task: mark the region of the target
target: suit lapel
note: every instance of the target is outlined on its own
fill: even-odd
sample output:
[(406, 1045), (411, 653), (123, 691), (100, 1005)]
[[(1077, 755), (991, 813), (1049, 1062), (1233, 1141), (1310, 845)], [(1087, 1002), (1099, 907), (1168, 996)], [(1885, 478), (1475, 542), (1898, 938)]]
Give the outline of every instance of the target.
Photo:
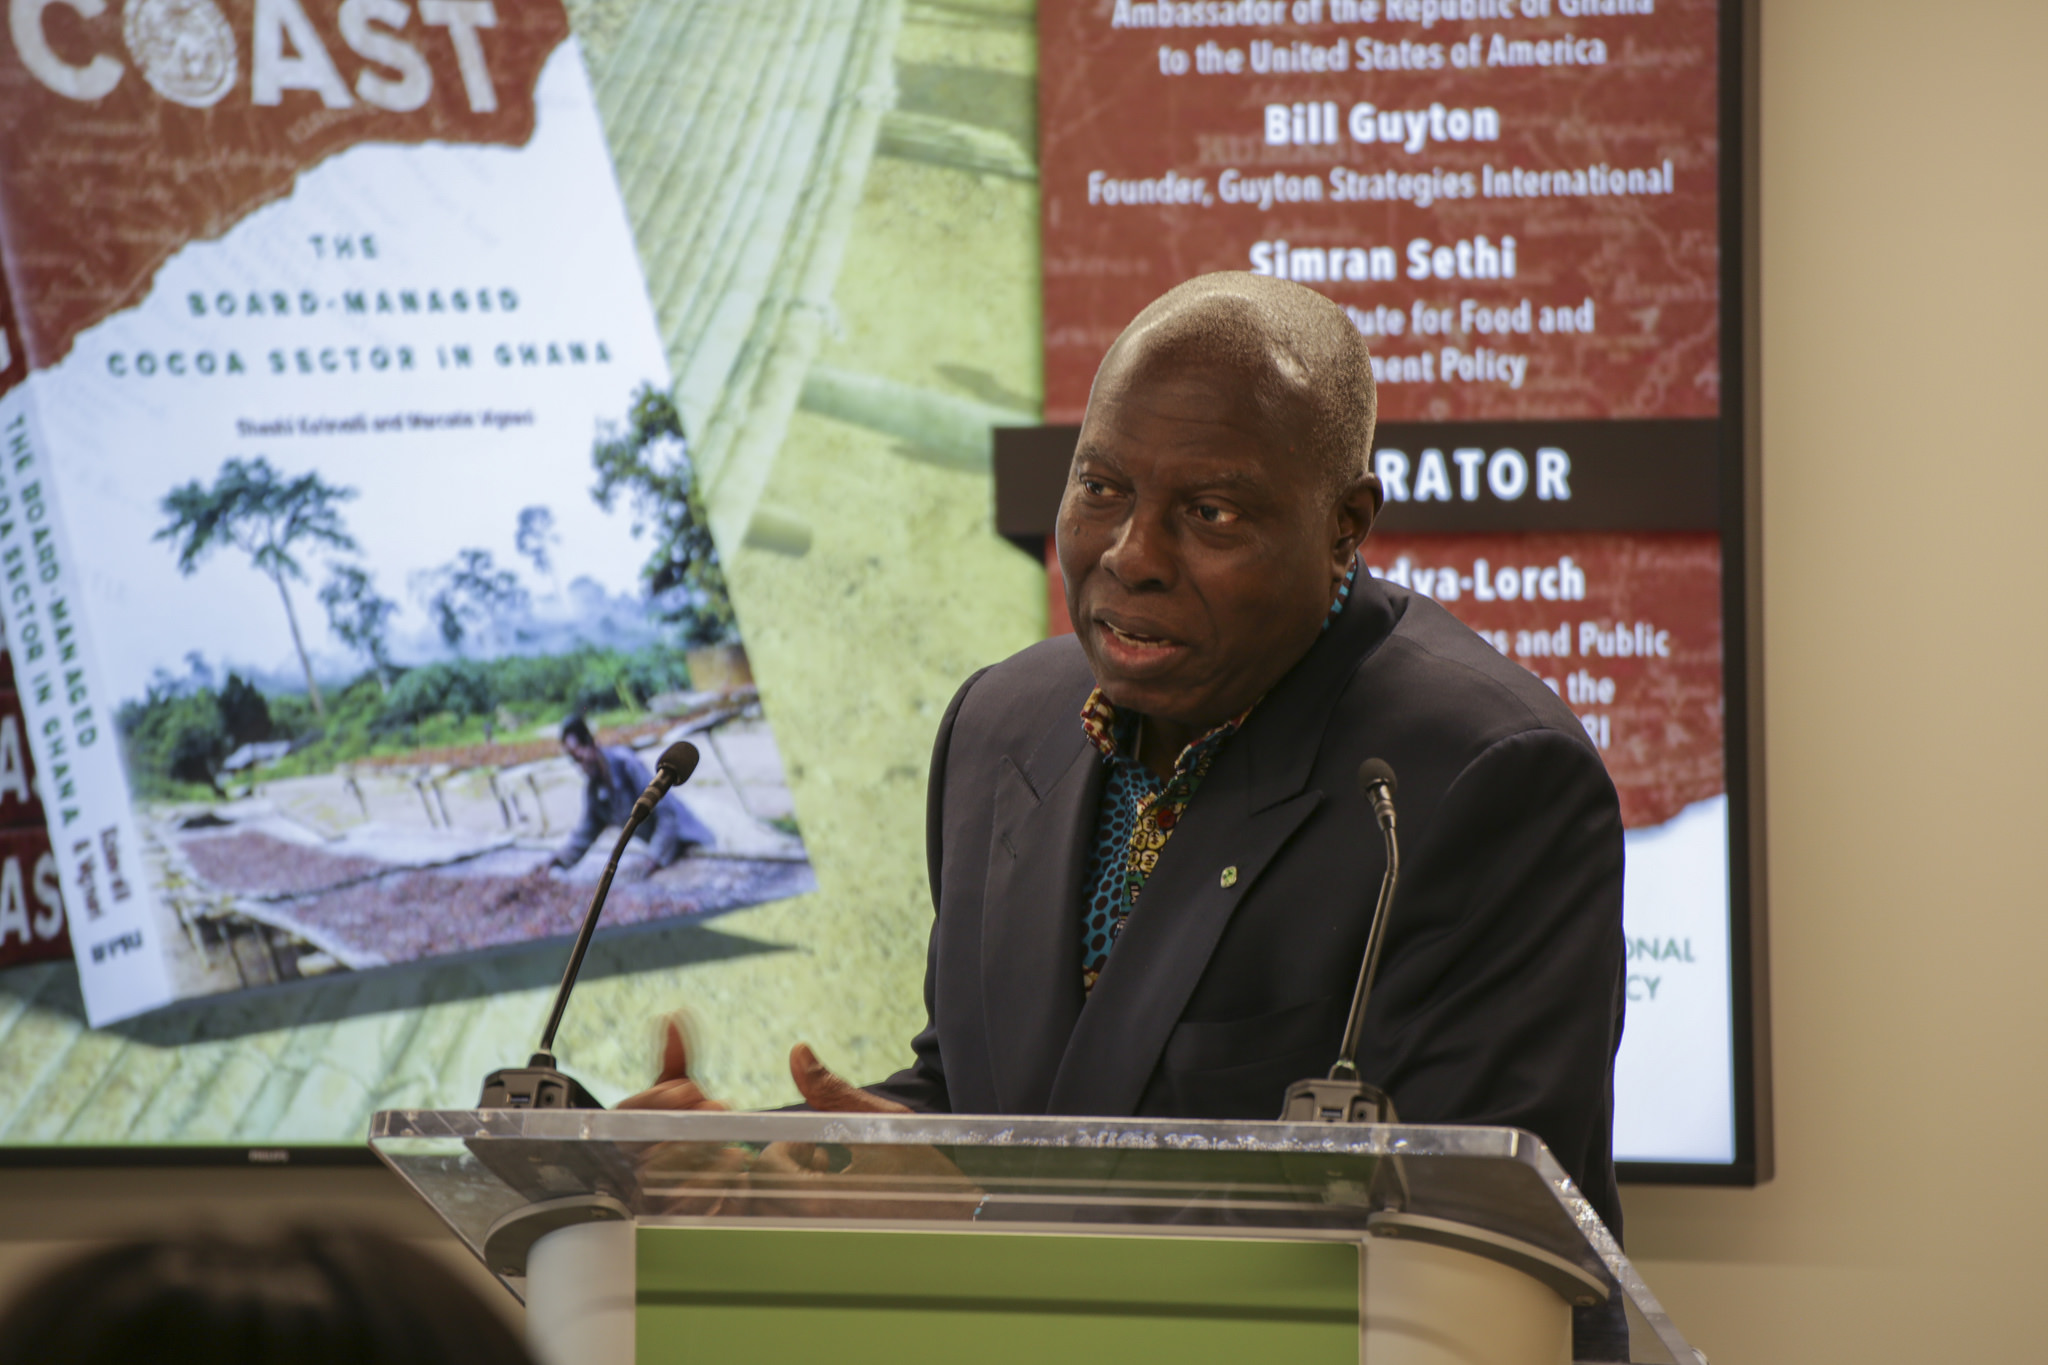
[[(1234, 910), (1279, 849), (1321, 801), (1320, 792), (1305, 792), (1260, 812), (1250, 812), (1246, 785), (1213, 790), (1209, 784), (1230, 779), (1225, 751), (1169, 840), (1076, 1024), (1052, 1087), (1048, 1112), (1100, 1116), (1131, 1115)], [(1222, 885), (1224, 868), (1237, 869), (1231, 886)]]
[[(1045, 1112), (1111, 1117), (1132, 1114), (1236, 907), (1253, 891), (1262, 872), (1322, 800), (1321, 791), (1305, 789), (1332, 707), (1362, 659), (1386, 637), (1395, 621), (1391, 606), (1375, 580), (1361, 572), (1346, 610), (1304, 658), (1256, 708), (1242, 730), (1228, 740), (1164, 849), (1076, 1023), (1055, 1077)], [(1231, 886), (1223, 886), (1224, 869), (1236, 868)], [(1068, 917), (1078, 922), (1078, 903)]]
[(984, 893), (981, 961), (985, 1029), (1000, 1113), (1044, 1113), (1053, 1078), (1083, 1004), (1080, 939), (1083, 874), (1105, 774), (1076, 717), (1065, 731), (1053, 731), (1021, 767), (1007, 756), (998, 765), (988, 876)]

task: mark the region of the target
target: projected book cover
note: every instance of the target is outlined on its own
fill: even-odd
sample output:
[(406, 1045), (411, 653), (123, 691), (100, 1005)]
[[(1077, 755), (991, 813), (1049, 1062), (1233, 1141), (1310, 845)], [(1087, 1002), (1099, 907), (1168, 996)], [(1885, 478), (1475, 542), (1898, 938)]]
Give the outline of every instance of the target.
[[(690, 736), (706, 760), (614, 889), (607, 924), (668, 921), (784, 898), (814, 885), (777, 753), (693, 483), (690, 450), (579, 49), (557, 4), (374, 0), (305, 8), (295, 0), (135, 0), (28, 6), (0, 78), (15, 134), (0, 138), (0, 258), (13, 313), (0, 352), (0, 562), (9, 637), (89, 1021), (96, 1026), (191, 997), (570, 934), (610, 845), (597, 839), (661, 745)], [(571, 754), (557, 738), (566, 717), (584, 716), (595, 743)]]

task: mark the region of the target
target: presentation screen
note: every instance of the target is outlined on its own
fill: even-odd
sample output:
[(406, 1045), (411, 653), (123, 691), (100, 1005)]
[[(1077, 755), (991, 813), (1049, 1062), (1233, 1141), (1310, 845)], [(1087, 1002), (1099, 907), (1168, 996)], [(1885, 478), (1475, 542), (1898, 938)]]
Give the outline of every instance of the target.
[[(9, 666), (0, 683), (0, 1152), (14, 1158), (351, 1159), (377, 1108), (472, 1105), (485, 1073), (531, 1052), (619, 812), (663, 746), (688, 738), (704, 762), (627, 858), (557, 1047), (564, 1066), (610, 1103), (649, 1080), (660, 1019), (686, 1010), (705, 1088), (737, 1106), (789, 1103), (788, 1046), (801, 1038), (857, 1080), (897, 1070), (924, 1015), (923, 785), (938, 718), (969, 673), (1065, 626), (1043, 513), (1104, 347), (1143, 304), (1190, 274), (1239, 268), (1299, 281), (1342, 303), (1374, 351), (1386, 511), (1364, 552), (1371, 572), (1436, 598), (1566, 698), (1609, 764), (1628, 823), (1629, 1016), (1620, 1069), (1619, 1151), (1662, 1172), (1740, 1172), (1752, 1157), (1741, 820), (1740, 568), (1739, 324), (1729, 278), (1728, 31), (1714, 4), (1592, 0), (907, 5), (861, 0), (799, 12), (702, 0), (540, 0), (523, 6), (335, 0), (18, 4), (0, 58), (0, 574)], [(1004, 449), (1035, 440), (1021, 484)]]
[(1746, 808), (1728, 777), (1741, 700), (1729, 691), (1731, 536), (1722, 508), (1740, 473), (1735, 294), (1726, 284), (1723, 21), (1715, 0), (1265, 0), (1195, 4), (1121, 1), (1040, 9), (1046, 401), (1049, 423), (1079, 423), (1099, 356), (1137, 309), (1183, 278), (1230, 269), (1299, 282), (1339, 302), (1371, 346), (1381, 422), (1373, 461), (1388, 502), (1364, 553), (1372, 573), (1434, 598), (1543, 681), (1576, 712), (1619, 789), (1626, 832), (1627, 1023), (1617, 1070), (1616, 1154), (1626, 1162), (1730, 1167), (1751, 1159), (1737, 925), (1746, 911), (1728, 832)]

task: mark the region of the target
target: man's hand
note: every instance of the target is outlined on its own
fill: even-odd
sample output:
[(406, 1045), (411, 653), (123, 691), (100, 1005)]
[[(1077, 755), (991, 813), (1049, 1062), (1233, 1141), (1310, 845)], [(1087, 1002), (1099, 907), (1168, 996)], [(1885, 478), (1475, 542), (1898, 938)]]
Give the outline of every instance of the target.
[(856, 1087), (825, 1067), (807, 1043), (797, 1043), (790, 1053), (791, 1075), (806, 1103), (813, 1111), (832, 1112), (909, 1113), (908, 1107)]
[(728, 1106), (706, 1096), (697, 1083), (689, 1074), (689, 1049), (683, 1016), (670, 1014), (664, 1021), (663, 1053), (659, 1073), (654, 1085), (619, 1102), (616, 1109), (693, 1110), (725, 1111)]
[[(814, 1111), (844, 1113), (909, 1113), (908, 1107), (860, 1089), (825, 1067), (808, 1043), (799, 1043), (791, 1049), (789, 1061), (791, 1075), (807, 1106)], [(780, 1174), (829, 1172), (831, 1163), (826, 1151), (810, 1143), (775, 1143), (763, 1152), (763, 1166)]]
[[(780, 1142), (752, 1156), (746, 1148), (718, 1143), (658, 1143), (641, 1154), (639, 1162), (651, 1204), (670, 1214), (936, 1219), (970, 1218), (981, 1194), (946, 1157), (930, 1147), (892, 1145), (854, 1147), (849, 1166), (835, 1172), (829, 1150), (816, 1144)], [(616, 1108), (674, 1111), (726, 1111), (728, 1106), (707, 1096), (690, 1073), (686, 1020), (674, 1014), (665, 1020), (660, 1072), (653, 1086), (620, 1102)], [(806, 1104), (815, 1111), (833, 1113), (909, 1113), (907, 1106), (860, 1089), (826, 1068), (809, 1045), (800, 1043), (790, 1051), (790, 1073)], [(744, 1191), (746, 1201), (736, 1206), (731, 1199)]]
[[(669, 1143), (655, 1143), (637, 1155), (637, 1160), (651, 1210), (674, 1215), (716, 1216), (727, 1211), (727, 1198), (734, 1190), (744, 1188), (753, 1157), (746, 1149), (724, 1143)], [(707, 1097), (689, 1073), (690, 1052), (685, 1016), (673, 1014), (664, 1019), (662, 1057), (656, 1082), (647, 1089), (620, 1102), (615, 1108), (673, 1111), (725, 1111), (729, 1106)]]
[[(850, 1163), (836, 1172), (828, 1149), (811, 1143), (774, 1143), (764, 1150), (752, 1168), (750, 1180), (764, 1214), (821, 1218), (948, 1220), (971, 1218), (981, 1194), (949, 1159), (931, 1146), (867, 1145), (852, 1147)], [(910, 1113), (907, 1106), (860, 1089), (826, 1068), (807, 1044), (798, 1043), (790, 1054), (791, 1075), (808, 1106), (815, 1111), (842, 1113)]]

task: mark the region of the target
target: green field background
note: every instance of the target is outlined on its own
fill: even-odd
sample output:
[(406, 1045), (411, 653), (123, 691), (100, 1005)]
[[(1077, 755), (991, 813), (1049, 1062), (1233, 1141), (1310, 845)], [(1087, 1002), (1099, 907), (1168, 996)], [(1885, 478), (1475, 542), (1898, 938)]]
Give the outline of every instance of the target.
[[(1011, 2), (571, 0), (745, 636), (818, 874), (817, 893), (692, 924), (601, 939), (559, 1037), (560, 1060), (609, 1103), (650, 1078), (660, 1016), (679, 1007), (692, 1015), (705, 1087), (739, 1107), (792, 1101), (786, 1050), (803, 1038), (846, 1075), (872, 1081), (902, 1065), (922, 1016), (920, 989), (930, 910), (923, 863), (923, 788), (935, 724), (964, 676), (1040, 637), (1045, 623), (1042, 570), (993, 533), (988, 429), (1038, 419), (1041, 388), (1032, 4)], [(545, 945), (195, 1002), (103, 1031), (87, 1030), (68, 963), (0, 974), (0, 1144), (263, 1144), (360, 1142), (372, 1111), (399, 1106), (468, 1107), (488, 1069), (523, 1062), (543, 1018), (564, 948)]]

